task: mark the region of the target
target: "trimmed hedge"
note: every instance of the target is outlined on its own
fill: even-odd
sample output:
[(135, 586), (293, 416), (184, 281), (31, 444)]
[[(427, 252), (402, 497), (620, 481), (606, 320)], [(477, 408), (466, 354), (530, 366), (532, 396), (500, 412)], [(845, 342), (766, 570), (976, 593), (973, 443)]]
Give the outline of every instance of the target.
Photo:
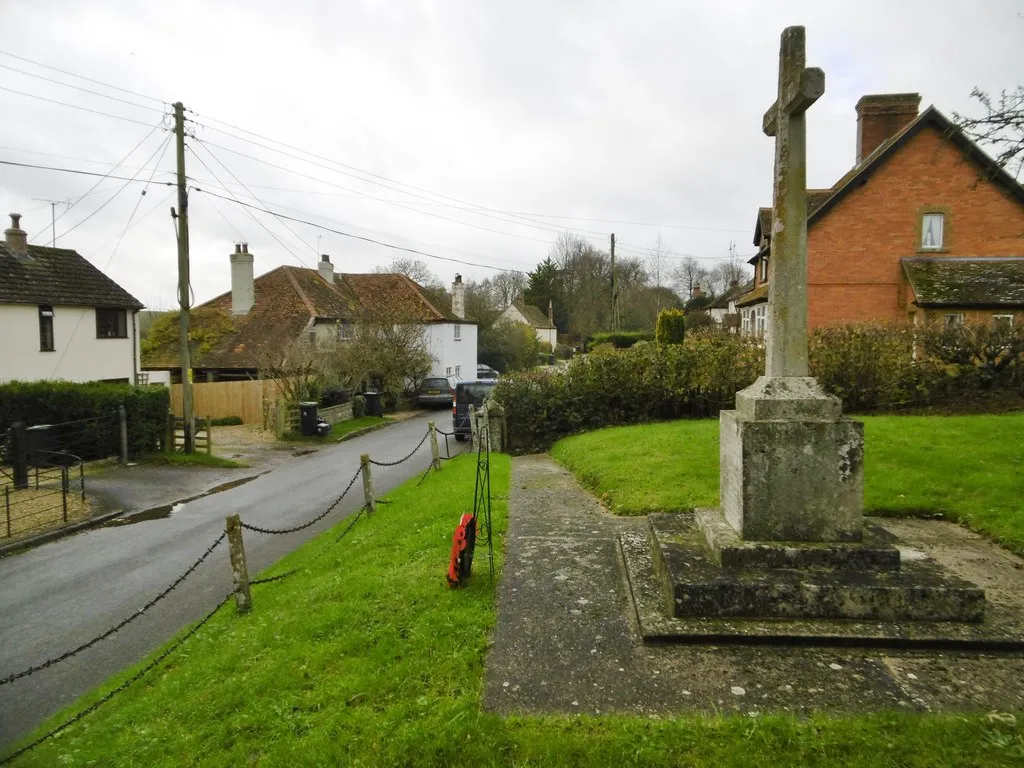
[(649, 331), (616, 331), (614, 332), (602, 332), (596, 333), (589, 337), (588, 342), (588, 348), (592, 349), (598, 346), (606, 344), (610, 344), (617, 349), (627, 349), (642, 341), (654, 341), (654, 334)]
[(46, 424), (59, 425), (66, 422), (80, 422), (54, 431), (55, 450), (66, 450), (85, 459), (96, 459), (118, 454), (120, 450), (120, 435), (117, 416), (118, 406), (124, 406), (126, 411), (129, 455), (134, 457), (155, 451), (166, 430), (170, 391), (164, 387), (138, 387), (121, 384), (95, 383), (76, 383), (64, 381), (14, 382), (0, 384), (0, 435), (4, 435), (13, 423), (20, 421), (30, 426)]
[[(714, 417), (722, 410), (734, 407), (735, 393), (752, 383), (764, 370), (764, 351), (759, 338), (715, 332), (689, 333), (683, 344), (658, 344), (641, 342), (621, 351), (604, 345), (584, 357), (576, 357), (555, 373), (529, 372), (505, 376), (498, 381), (494, 396), (506, 409), (511, 444), (515, 450), (544, 450), (562, 436), (603, 427), (668, 419)], [(1024, 394), (1024, 328), (1009, 333), (980, 328), (930, 330), (867, 324), (818, 329), (810, 335), (811, 372), (826, 390), (840, 397), (846, 411), (860, 412), (937, 404), (989, 390), (1007, 390)]]
[(655, 333), (655, 338), (658, 343), (667, 344), (679, 344), (684, 342), (686, 327), (686, 314), (684, 310), (670, 309), (661, 310), (657, 317)]

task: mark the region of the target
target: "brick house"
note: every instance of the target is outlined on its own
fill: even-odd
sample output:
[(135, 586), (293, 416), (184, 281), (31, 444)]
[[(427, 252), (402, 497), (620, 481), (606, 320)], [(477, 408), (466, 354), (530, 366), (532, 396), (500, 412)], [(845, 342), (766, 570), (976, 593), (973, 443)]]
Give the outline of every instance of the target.
[[(829, 189), (808, 189), (808, 320), (810, 329), (836, 323), (866, 321), (907, 321), (917, 324), (931, 323), (994, 322), (1024, 325), (1024, 189), (933, 106), (918, 114), (920, 96), (915, 94), (866, 95), (858, 102), (856, 165)], [(772, 208), (761, 208), (755, 224), (754, 242), (761, 250), (749, 261), (755, 268), (755, 287), (738, 301), (744, 332), (763, 333), (767, 322)]]

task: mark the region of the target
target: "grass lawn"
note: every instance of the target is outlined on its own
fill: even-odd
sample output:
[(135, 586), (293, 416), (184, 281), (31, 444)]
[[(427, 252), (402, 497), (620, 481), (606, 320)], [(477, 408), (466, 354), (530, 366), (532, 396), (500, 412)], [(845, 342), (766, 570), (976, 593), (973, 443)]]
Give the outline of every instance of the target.
[[(874, 515), (942, 515), (993, 537), (1017, 553), (1024, 554), (1024, 411), (992, 415), (962, 416), (857, 416), (865, 424), (865, 510)], [(560, 440), (551, 451), (557, 460), (575, 473), (584, 485), (601, 495), (615, 512), (640, 515), (653, 510), (675, 510), (718, 505), (718, 420), (699, 420), (610, 428)]]
[[(15, 765), (258, 766), (508, 766), (579, 765), (583, 766), (682, 765), (735, 766), (1010, 766), (1024, 761), (1022, 727), (983, 715), (941, 716), (891, 712), (868, 716), (810, 718), (690, 716), (675, 718), (563, 716), (501, 718), (481, 711), (483, 668), (489, 635), (495, 621), (494, 590), (478, 549), (475, 574), (465, 590), (448, 590), (444, 577), (453, 527), (471, 502), (475, 467), (472, 457), (462, 455), (417, 486), (415, 479), (389, 495), (391, 502), (371, 518), (359, 520), (345, 539), (335, 542), (345, 521), (285, 558), (266, 575), (299, 569), (281, 581), (253, 587), (254, 611), (240, 618), (229, 604), (157, 669), (76, 725), (22, 757)], [(509, 460), (494, 454), (492, 464), (496, 531), (505, 530)], [(51, 720), (50, 727), (78, 711), (132, 673), (129, 669)]]
[(170, 453), (157, 452), (145, 455), (135, 460), (141, 464), (169, 465), (180, 466), (200, 466), (218, 468), (244, 468), (250, 466), (245, 463), (202, 452), (196, 452), (192, 454), (187, 454), (178, 452)]
[(283, 440), (293, 442), (307, 442), (314, 443), (337, 442), (354, 432), (388, 422), (387, 417), (367, 416), (334, 423), (331, 433), (325, 437), (311, 436), (305, 436), (298, 432), (291, 432), (284, 435)]

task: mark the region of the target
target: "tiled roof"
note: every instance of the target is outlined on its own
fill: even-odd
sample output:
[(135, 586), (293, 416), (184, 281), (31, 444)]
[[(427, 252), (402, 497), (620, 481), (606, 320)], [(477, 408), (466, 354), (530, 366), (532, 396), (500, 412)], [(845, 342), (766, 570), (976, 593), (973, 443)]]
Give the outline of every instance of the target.
[(555, 329), (556, 327), (549, 319), (546, 314), (534, 305), (527, 305), (521, 302), (517, 301), (513, 303), (516, 308), (526, 319), (531, 326), (537, 329)]
[(709, 305), (709, 308), (716, 309), (727, 309), (730, 301), (737, 299), (753, 289), (755, 281), (753, 278), (744, 283), (731, 288), (724, 293)]
[(762, 284), (741, 297), (736, 301), (738, 307), (747, 306), (767, 300), (768, 294), (768, 285)]
[(915, 295), (915, 301), (920, 306), (1003, 307), (1024, 307), (1024, 257), (913, 257), (900, 260)]
[(28, 258), (17, 258), (4, 242), (0, 242), (0, 303), (38, 304), (139, 309), (144, 305), (74, 250), (28, 245)]
[[(754, 234), (753, 245), (760, 246), (763, 233), (767, 233), (770, 240), (770, 233), (773, 207), (761, 207), (758, 211), (758, 217)], [(807, 208), (808, 216), (813, 215), (834, 192), (834, 188), (826, 189), (807, 189)]]
[[(230, 291), (192, 309), (189, 335), (203, 340), (204, 351), (193, 351), (193, 368), (255, 369), (261, 367), (269, 354), (287, 349), (316, 318), (345, 320), (354, 314), (350, 303), (339, 290), (328, 285), (315, 270), (288, 266), (282, 266), (254, 279), (255, 304), (246, 315), (232, 315)], [(180, 365), (177, 338), (176, 333), (163, 344), (143, 351), (142, 366), (149, 368), (170, 368)]]
[(341, 290), (354, 299), (359, 305), (369, 308), (382, 308), (398, 317), (424, 323), (473, 322), (469, 319), (460, 319), (440, 300), (432, 296), (423, 288), (402, 273), (371, 273), (367, 274), (337, 274), (336, 280)]

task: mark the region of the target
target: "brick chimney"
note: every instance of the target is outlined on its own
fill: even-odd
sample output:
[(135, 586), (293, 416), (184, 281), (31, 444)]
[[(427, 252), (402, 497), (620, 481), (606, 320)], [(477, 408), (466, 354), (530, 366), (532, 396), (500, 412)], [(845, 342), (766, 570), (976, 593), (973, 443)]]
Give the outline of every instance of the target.
[(230, 255), (231, 269), (231, 283), (232, 315), (247, 315), (254, 305), (254, 291), (253, 254), (248, 252), (247, 243), (235, 243), (235, 253)]
[(918, 93), (864, 95), (857, 103), (857, 133), (856, 164), (858, 165), (881, 145), (913, 121), (918, 115), (921, 97)]
[(465, 285), (462, 281), (461, 275), (457, 273), (452, 286), (452, 311), (455, 316), (461, 319), (465, 319)]
[(20, 222), (21, 214), (17, 213), (10, 213), (11, 226), (4, 231), (5, 239), (5, 244), (15, 257), (21, 259), (28, 258), (28, 254), (27, 233), (20, 228)]
[(322, 254), (321, 259), (318, 265), (318, 271), (321, 277), (330, 285), (334, 286), (334, 269), (328, 254)]

